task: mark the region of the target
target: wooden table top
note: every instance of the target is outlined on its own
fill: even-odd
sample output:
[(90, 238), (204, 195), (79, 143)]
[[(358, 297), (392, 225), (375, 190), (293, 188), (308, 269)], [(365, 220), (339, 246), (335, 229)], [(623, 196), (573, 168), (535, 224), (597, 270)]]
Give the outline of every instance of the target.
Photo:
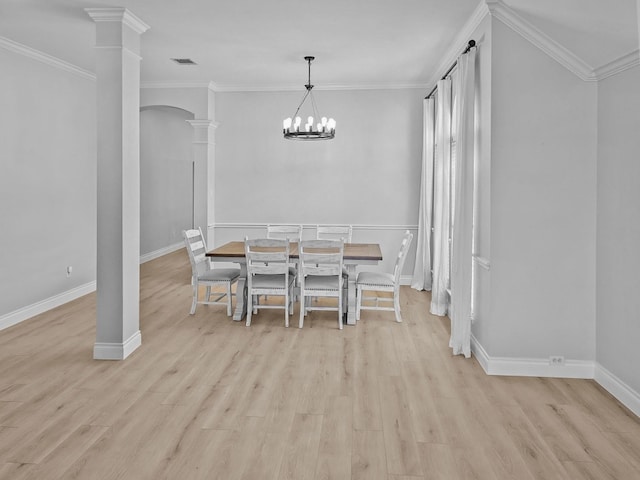
[[(344, 243), (344, 258), (350, 260), (365, 260), (382, 261), (382, 255), (380, 245), (375, 243)], [(240, 258), (245, 256), (244, 245), (244, 241), (231, 241), (206, 253), (207, 256), (212, 257)], [(298, 258), (298, 244), (294, 242), (290, 242), (290, 257)]]

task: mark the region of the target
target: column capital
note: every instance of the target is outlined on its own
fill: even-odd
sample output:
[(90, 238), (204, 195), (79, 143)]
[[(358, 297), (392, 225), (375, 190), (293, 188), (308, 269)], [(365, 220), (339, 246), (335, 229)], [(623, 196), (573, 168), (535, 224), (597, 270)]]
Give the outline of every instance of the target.
[(128, 9), (120, 7), (106, 7), (102, 8), (84, 8), (85, 11), (96, 23), (101, 22), (120, 22), (132, 29), (136, 33), (141, 34), (147, 31), (150, 27), (131, 12)]
[(194, 137), (193, 144), (202, 144), (213, 145), (214, 143), (215, 129), (218, 127), (219, 123), (208, 119), (196, 119), (192, 120), (186, 120), (194, 129)]
[(185, 120), (195, 128), (211, 128), (215, 130), (219, 125), (219, 122), (216, 122), (211, 120), (205, 119), (196, 119), (192, 120)]

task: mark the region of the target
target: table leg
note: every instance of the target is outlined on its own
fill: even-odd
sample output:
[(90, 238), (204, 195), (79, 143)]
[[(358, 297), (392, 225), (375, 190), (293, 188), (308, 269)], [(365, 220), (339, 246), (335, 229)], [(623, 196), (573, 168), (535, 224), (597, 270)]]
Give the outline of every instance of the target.
[(348, 274), (347, 309), (347, 325), (356, 325), (356, 264), (346, 264)]
[(246, 316), (247, 308), (247, 272), (245, 263), (240, 263), (241, 273), (236, 285), (236, 303), (235, 310), (233, 316), (233, 321), (241, 321)]

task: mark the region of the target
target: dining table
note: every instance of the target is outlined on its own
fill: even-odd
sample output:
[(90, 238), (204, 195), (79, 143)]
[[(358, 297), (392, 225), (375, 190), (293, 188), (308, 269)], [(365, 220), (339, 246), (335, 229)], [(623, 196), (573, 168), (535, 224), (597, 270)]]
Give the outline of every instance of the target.
[[(380, 246), (376, 243), (344, 243), (343, 263), (347, 273), (347, 291), (346, 324), (351, 325), (356, 325), (356, 285), (357, 267), (361, 265), (376, 265), (383, 259)], [(230, 262), (239, 264), (241, 270), (236, 289), (236, 304), (232, 320), (239, 321), (245, 317), (247, 309), (247, 272), (244, 245), (244, 241), (231, 241), (205, 253), (206, 255), (216, 262)], [(299, 259), (297, 242), (290, 242), (290, 260), (296, 264)]]

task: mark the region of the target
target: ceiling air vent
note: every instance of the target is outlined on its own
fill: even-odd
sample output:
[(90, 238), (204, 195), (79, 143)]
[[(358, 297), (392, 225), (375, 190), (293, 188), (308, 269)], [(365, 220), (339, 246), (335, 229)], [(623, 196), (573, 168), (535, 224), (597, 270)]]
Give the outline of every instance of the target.
[(180, 65), (197, 65), (194, 61), (188, 58), (171, 58), (171, 60)]

